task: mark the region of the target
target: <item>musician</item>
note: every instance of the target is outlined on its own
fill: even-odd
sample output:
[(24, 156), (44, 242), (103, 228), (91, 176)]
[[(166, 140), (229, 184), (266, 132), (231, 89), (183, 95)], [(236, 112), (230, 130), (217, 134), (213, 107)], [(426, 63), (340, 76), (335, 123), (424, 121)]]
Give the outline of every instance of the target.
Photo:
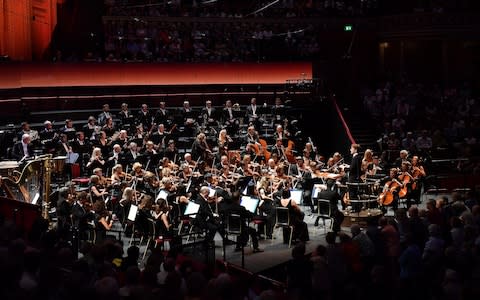
[(118, 114), (118, 118), (120, 121), (120, 127), (125, 129), (126, 128), (134, 124), (134, 119), (132, 113), (129, 111), (127, 103), (122, 103), (121, 105), (121, 109)]
[(305, 145), (303, 152), (304, 159), (305, 158), (306, 158), (310, 161), (315, 161), (316, 159), (316, 149), (313, 149), (313, 145), (309, 142), (308, 141)]
[(111, 182), (112, 185), (119, 184), (124, 180), (126, 179), (125, 176), (127, 175), (123, 172), (123, 168), (121, 164), (115, 164), (112, 169)]
[(79, 230), (79, 236), (82, 240), (86, 238), (86, 231), (89, 226), (89, 221), (93, 219), (94, 215), (91, 212), (91, 203), (88, 199), (88, 194), (85, 192), (81, 192), (77, 195), (75, 203), (72, 206), (71, 211), (73, 227)]
[(233, 142), (233, 140), (227, 134), (227, 130), (225, 129), (221, 129), (223, 130), (220, 130), (218, 138), (218, 146), (220, 151), (227, 151), (229, 148), (229, 144)]
[(30, 136), (31, 142), (34, 144), (39, 141), (40, 137), (38, 131), (34, 130), (30, 128), (30, 124), (27, 122), (23, 122), (21, 125), (22, 130), (17, 134), (17, 138), (20, 139), (22, 138), (23, 134), (29, 134)]
[(281, 161), (286, 160), (285, 153), (285, 149), (283, 145), (283, 140), (281, 137), (277, 137), (279, 138), (276, 138), (276, 144), (271, 147), (270, 150), (271, 153), (277, 155), (277, 156), (280, 162)]
[(46, 150), (46, 153), (50, 153), (54, 152), (55, 144), (55, 140), (57, 136), (55, 130), (53, 129), (52, 122), (48, 120), (47, 119), (44, 123), (44, 128), (39, 132), (40, 142), (41, 144), (45, 146)]
[(149, 158), (150, 158), (154, 155), (157, 154), (157, 151), (154, 149), (155, 145), (152, 141), (147, 141), (147, 143), (145, 145), (145, 152), (144, 150), (143, 155)]
[(202, 186), (200, 189), (199, 196), (197, 199), (197, 203), (200, 204), (199, 211), (195, 220), (198, 227), (206, 231), (206, 235), (205, 240), (209, 243), (213, 243), (216, 232), (220, 232), (219, 233), (224, 240), (225, 234), (224, 228), (221, 222), (218, 210), (218, 204), (215, 197), (209, 197), (210, 189), (206, 186)]
[[(338, 202), (342, 200), (335, 188), (335, 181), (332, 179), (328, 179), (326, 183), (327, 187), (326, 190), (321, 191), (318, 195), (318, 199), (324, 199), (330, 201), (330, 214), (333, 219), (333, 223), (332, 230), (337, 233), (341, 231), (341, 225), (343, 221), (344, 217), (343, 213), (338, 209)], [(314, 226), (318, 226), (320, 216), (318, 216), (315, 221)]]
[(99, 180), (99, 185), (103, 188), (107, 187), (108, 185), (108, 180), (103, 174), (103, 170), (100, 168), (95, 168), (93, 171), (93, 175), (94, 175), (98, 176)]
[(109, 104), (104, 104), (102, 107), (102, 112), (98, 115), (97, 119), (100, 126), (104, 126), (107, 122), (108, 117), (109, 118), (113, 118), (112, 114), (110, 113), (110, 109)]
[(82, 158), (83, 154), (88, 153), (92, 150), (92, 146), (90, 142), (89, 141), (85, 139), (85, 135), (84, 132), (80, 131), (76, 133), (76, 139), (73, 141), (72, 146), (72, 151), (79, 154), (80, 155), (79, 159), (79, 163), (83, 162)]
[(290, 134), (286, 131), (284, 131), (284, 127), (283, 129), (282, 125), (278, 125), (277, 124), (275, 133), (273, 134), (273, 138), (276, 140), (280, 139), (281, 140), (283, 145), (283, 141), (288, 139), (289, 135)]
[[(281, 199), (279, 203), (280, 207), (285, 207), (289, 209), (290, 219), (291, 225), (293, 225), (293, 235), (292, 240), (299, 240), (305, 242), (309, 240), (308, 228), (306, 223), (303, 221), (304, 215), (298, 205), (291, 198), (290, 189), (282, 189)], [(289, 235), (288, 228), (284, 228), (283, 233), (284, 239), (283, 243), (288, 243), (288, 237)]]
[(196, 161), (195, 162), (192, 158), (192, 155), (189, 153), (185, 153), (184, 157), (184, 161), (183, 163), (188, 165), (193, 168), (195, 168), (197, 164)]
[(18, 161), (19, 161), (25, 158), (33, 157), (34, 155), (33, 147), (31, 144), (31, 138), (29, 134), (23, 134), (21, 140), (14, 145), (12, 151), (12, 158)]
[(139, 155), (137, 144), (134, 142), (130, 142), (128, 146), (128, 150), (124, 153), (124, 161), (126, 165), (131, 166), (136, 160)]
[(65, 122), (65, 126), (61, 128), (60, 128), (59, 132), (64, 133), (67, 135), (69, 140), (74, 139), (75, 134), (76, 132), (76, 130), (73, 125), (73, 121), (70, 119), (66, 119)]
[(95, 202), (100, 201), (104, 202), (105, 200), (105, 195), (109, 195), (105, 188), (101, 183), (100, 181), (100, 177), (96, 175), (91, 175), (90, 178), (89, 188), (90, 190), (90, 195), (93, 203), (97, 203)]
[(61, 196), (65, 199), (61, 203), (57, 204), (57, 211), (58, 229), (68, 229), (72, 224), (72, 208), (74, 204), (76, 199), (75, 198), (76, 196), (73, 190), (73, 193), (70, 188), (66, 188), (61, 192)]
[(252, 241), (253, 247), (253, 253), (263, 252), (263, 250), (259, 248), (257, 230), (247, 225), (247, 220), (251, 220), (254, 216), (250, 211), (246, 210), (246, 208), (240, 205), (240, 193), (235, 191), (232, 195), (231, 199), (226, 199), (224, 204), (221, 207), (220, 211), (226, 221), (229, 215), (235, 214), (240, 216), (241, 220), (241, 235), (237, 238), (235, 251), (241, 251), (242, 248), (246, 246), (250, 235)]
[(120, 164), (124, 162), (124, 159), (122, 149), (120, 145), (119, 144), (115, 144), (111, 153), (109, 153), (107, 161), (107, 168), (113, 168), (114, 165)]
[(275, 100), (275, 104), (272, 108), (272, 114), (276, 123), (278, 123), (283, 122), (283, 118), (284, 120), (286, 110), (284, 105), (282, 104), (282, 100), (278, 97), (276, 97)]
[(95, 229), (96, 233), (96, 242), (101, 244), (106, 237), (106, 231), (109, 231), (113, 225), (113, 221), (111, 215), (107, 209), (104, 201), (96, 201), (93, 205), (93, 209), (95, 213), (95, 221), (96, 225), (97, 225)]
[(216, 116), (216, 111), (214, 107), (212, 107), (212, 102), (211, 100), (207, 100), (205, 105), (206, 106), (202, 108), (201, 114), (202, 120), (202, 124), (205, 126), (215, 126), (217, 125)]
[(248, 143), (243, 151), (242, 150), (241, 156), (244, 157), (248, 155), (251, 158), (255, 158), (255, 160), (260, 160), (254, 157), (256, 157), (256, 153), (254, 148), (252, 144), (250, 143)]
[[(260, 215), (265, 217), (265, 222), (264, 226), (266, 226), (266, 238), (271, 240), (272, 236), (273, 226), (275, 222), (275, 203), (274, 203), (272, 187), (269, 180), (267, 176), (263, 176), (257, 181), (257, 185), (256, 187), (258, 196), (260, 200), (259, 209)], [(259, 227), (259, 232), (263, 232), (262, 231)]]
[(171, 140), (168, 140), (168, 144), (166, 148), (164, 153), (164, 157), (166, 157), (171, 161), (174, 163), (177, 163), (178, 151), (178, 150), (175, 145), (175, 141), (173, 139), (169, 139)]
[(145, 171), (142, 167), (142, 164), (138, 162), (135, 162), (132, 167), (132, 176), (134, 176), (134, 180), (138, 182), (142, 182), (143, 181), (143, 177), (145, 173)]
[[(388, 191), (392, 192), (393, 196), (393, 200), (392, 204), (391, 204), (394, 211), (396, 211), (398, 207), (399, 199), (399, 191), (402, 186), (401, 183), (398, 178), (398, 169), (396, 168), (391, 168), (389, 171), (389, 175), (382, 179), (380, 183), (383, 187), (383, 192)], [(382, 196), (380, 196), (380, 201), (382, 201)], [(382, 204), (384, 203), (379, 203)]]
[(110, 118), (107, 118), (104, 125), (102, 126), (101, 130), (106, 134), (108, 138), (110, 138), (115, 134), (116, 130), (115, 126), (114, 125), (113, 120), (110, 116)]
[(107, 137), (106, 133), (104, 131), (100, 131), (98, 135), (98, 139), (96, 139), (93, 143), (93, 145), (97, 148), (99, 148), (101, 153), (103, 157), (108, 157), (111, 150), (111, 144)]
[(169, 124), (170, 120), (169, 121), (170, 115), (170, 114), (166, 107), (166, 105), (164, 101), (161, 101), (159, 104), (159, 109), (156, 113), (154, 119), (154, 123), (159, 124)]
[(352, 144), (350, 148), (350, 153), (352, 156), (351, 164), (350, 165), (350, 170), (348, 180), (349, 178), (349, 182), (353, 182), (357, 183), (361, 181), (361, 161), (362, 159), (358, 152), (360, 145), (356, 144)]
[(398, 168), (402, 167), (401, 166), (404, 162), (408, 162), (410, 163), (408, 159), (408, 151), (406, 150), (401, 150), (399, 156), (395, 161), (394, 166)]
[(126, 222), (127, 215), (130, 209), (131, 204), (136, 204), (136, 195), (134, 194), (134, 190), (130, 187), (126, 187), (123, 191), (122, 196), (119, 202), (119, 206), (117, 208), (115, 212), (122, 225)]
[(411, 186), (411, 190), (410, 199), (412, 199), (418, 205), (421, 201), (421, 193), (424, 177), (425, 179), (426, 173), (421, 161), (418, 156), (414, 156), (412, 157), (411, 166), (411, 173), (413, 181)]
[(83, 131), (88, 138), (88, 139), (92, 139), (92, 140), (96, 138), (96, 134), (98, 134), (100, 130), (101, 127), (96, 124), (96, 119), (93, 117), (95, 116), (90, 116), (87, 121), (87, 125), (86, 123), (82, 128)]
[(142, 103), (141, 108), (137, 115), (137, 124), (141, 125), (144, 130), (149, 132), (152, 125), (152, 116), (148, 108), (148, 106), (147, 104), (143, 104)]
[(258, 107), (256, 103), (256, 98), (251, 98), (251, 102), (249, 106), (247, 106), (246, 111), (246, 120), (248, 120), (248, 122), (253, 124), (255, 128), (260, 128), (261, 125), (259, 117), (259, 113), (261, 109), (261, 108)]
[(174, 233), (173, 232), (173, 224), (170, 223), (169, 216), (170, 208), (167, 201), (164, 199), (158, 199), (155, 206), (153, 211), (152, 209), (152, 217), (155, 221), (156, 227), (156, 231), (158, 236), (162, 236), (165, 238), (173, 238)]
[(121, 146), (122, 150), (127, 150), (129, 143), (128, 134), (126, 130), (120, 130), (117, 137), (114, 139), (112, 139), (111, 144), (112, 146), (117, 144)]
[(223, 110), (222, 117), (225, 127), (226, 125), (227, 132), (231, 135), (235, 134), (238, 129), (239, 123), (235, 115), (231, 100), (227, 100), (225, 103), (225, 106)]
[(361, 177), (365, 174), (367, 174), (369, 170), (373, 169), (372, 168), (371, 166), (373, 163), (373, 151), (370, 149), (366, 149), (363, 157), (361, 163), (361, 173), (362, 173)]
[(247, 128), (246, 143), (256, 144), (260, 146), (259, 140), (259, 136), (257, 131), (256, 131), (254, 126), (250, 126)]
[(156, 150), (161, 151), (165, 150), (166, 144), (166, 143), (169, 139), (169, 134), (165, 130), (164, 124), (159, 124), (156, 132), (154, 132), (151, 136), (151, 140), (155, 145)]
[(209, 153), (211, 153), (209, 146), (207, 142), (206, 137), (204, 133), (199, 133), (196, 138), (196, 139), (193, 144), (191, 150), (192, 159), (196, 160), (199, 158), (203, 159), (201, 160), (206, 160), (208, 152)]
[(86, 166), (88, 168), (86, 169), (92, 170), (96, 168), (99, 168), (103, 170), (105, 167), (105, 161), (103, 158), (102, 153), (100, 148), (97, 147), (93, 149), (91, 156)]

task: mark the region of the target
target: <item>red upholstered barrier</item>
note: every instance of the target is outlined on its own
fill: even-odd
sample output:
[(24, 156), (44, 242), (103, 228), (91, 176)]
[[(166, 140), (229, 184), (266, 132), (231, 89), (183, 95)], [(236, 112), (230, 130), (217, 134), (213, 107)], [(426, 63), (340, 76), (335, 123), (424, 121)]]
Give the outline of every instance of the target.
[(288, 80), (293, 80), (305, 78), (312, 78), (312, 65), (308, 62), (300, 62), (298, 63), (250, 63), (204, 64), (120, 63), (60, 63), (56, 64), (50, 63), (10, 63), (0, 64), (0, 89), (12, 89), (26, 87), (57, 87), (80, 86), (107, 86), (130, 85), (193, 85), (216, 84), (284, 84)]

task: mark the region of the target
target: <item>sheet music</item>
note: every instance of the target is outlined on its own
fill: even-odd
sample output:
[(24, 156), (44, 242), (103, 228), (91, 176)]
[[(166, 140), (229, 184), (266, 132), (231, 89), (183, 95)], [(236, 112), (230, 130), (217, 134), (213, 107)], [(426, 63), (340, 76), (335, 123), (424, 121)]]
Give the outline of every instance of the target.
[(135, 221), (138, 209), (138, 206), (132, 204), (130, 207), (127, 219), (131, 221)]

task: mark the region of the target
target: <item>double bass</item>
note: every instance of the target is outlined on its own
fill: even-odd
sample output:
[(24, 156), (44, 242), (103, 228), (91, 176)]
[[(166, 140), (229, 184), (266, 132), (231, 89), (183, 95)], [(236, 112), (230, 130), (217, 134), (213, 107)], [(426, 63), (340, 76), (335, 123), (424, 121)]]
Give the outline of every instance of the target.
[(259, 139), (260, 146), (259, 146), (256, 144), (252, 144), (252, 146), (257, 156), (261, 156), (265, 157), (265, 161), (267, 161), (269, 160), (271, 156), (271, 152), (267, 151), (267, 144), (265, 140), (263, 139)]

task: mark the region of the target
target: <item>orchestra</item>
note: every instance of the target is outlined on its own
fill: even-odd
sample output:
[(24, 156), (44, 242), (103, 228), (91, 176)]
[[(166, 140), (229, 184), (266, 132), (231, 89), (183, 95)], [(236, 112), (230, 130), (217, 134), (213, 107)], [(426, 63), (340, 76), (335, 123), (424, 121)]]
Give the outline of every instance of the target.
[[(292, 216), (295, 238), (304, 241), (308, 240), (304, 216), (297, 202), (292, 200), (291, 192), (301, 190), (301, 205), (310, 208), (312, 214), (317, 213), (318, 198), (330, 199), (334, 221), (334, 230), (338, 232), (344, 215), (337, 205), (359, 211), (374, 206), (384, 210), (391, 206), (395, 210), (404, 198), (408, 206), (419, 202), (421, 185), (426, 173), (420, 157), (414, 156), (410, 159), (406, 150), (401, 152), (396, 165), (385, 175), (386, 167), (372, 149), (363, 150), (359, 144), (351, 144), (349, 157), (335, 152), (329, 157), (320, 155), (311, 138), (299, 141), (288, 131), (283, 104), (279, 102), (275, 110), (275, 132), (268, 137), (261, 134), (257, 129), (260, 109), (253, 98), (244, 117), (249, 123), (244, 132), (238, 132), (240, 118), (231, 100), (227, 100), (222, 114), (217, 114), (209, 99), (201, 111), (200, 118), (205, 126), (192, 134), (191, 150), (180, 154), (176, 144), (180, 142), (174, 119), (164, 101), (160, 101), (160, 108), (154, 115), (144, 103), (135, 119), (125, 103), (121, 106), (119, 126), (115, 126), (108, 106), (104, 106), (98, 122), (91, 116), (81, 131), (75, 132), (71, 120), (67, 120), (64, 128), (55, 133), (49, 120), (45, 122), (45, 129), (38, 134), (41, 144), (56, 144), (59, 157), (75, 153), (75, 163), (82, 163), (81, 171), (91, 179), (87, 193), (70, 193), (59, 212), (74, 216), (72, 225), (87, 231), (89, 219), (85, 216), (93, 212), (92, 220), (104, 231), (111, 230), (113, 222), (118, 219), (125, 227), (139, 221), (144, 228), (147, 220), (154, 220), (157, 231), (164, 237), (174, 237), (188, 202), (193, 202), (201, 206), (192, 225), (207, 231), (206, 239), (211, 242), (216, 232), (225, 235), (225, 219), (222, 215), (231, 210), (241, 211), (246, 223), (242, 225), (248, 234), (257, 236), (262, 230), (256, 231), (247, 224), (255, 218), (264, 220), (266, 238), (271, 238), (275, 222), (276, 208), (282, 206), (288, 208)], [(16, 144), (12, 154), (17, 161), (33, 156), (32, 131), (26, 122), (22, 129), (21, 141)], [(183, 108), (185, 129), (199, 124), (187, 100)], [(257, 199), (259, 203), (254, 212), (246, 213), (239, 208), (243, 195)], [(127, 217), (132, 205), (138, 206), (138, 220), (128, 222)], [(367, 203), (365, 196), (374, 196), (375, 200)], [(254, 241), (256, 252), (260, 252), (258, 243)], [(68, 222), (68, 218), (62, 217), (62, 223)], [(207, 131), (206, 127), (219, 129)], [(73, 131), (73, 139), (68, 133)]]

